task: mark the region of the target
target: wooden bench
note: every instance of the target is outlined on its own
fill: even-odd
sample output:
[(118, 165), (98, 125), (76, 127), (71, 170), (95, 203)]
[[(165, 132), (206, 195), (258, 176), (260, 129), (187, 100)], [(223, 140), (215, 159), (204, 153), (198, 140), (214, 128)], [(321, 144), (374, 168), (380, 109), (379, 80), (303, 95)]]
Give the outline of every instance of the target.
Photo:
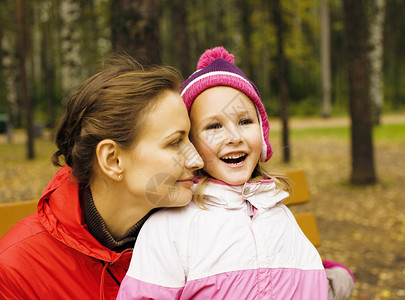
[(38, 200), (29, 200), (31, 201), (26, 201), (7, 203), (0, 203), (0, 238), (15, 224), (21, 219), (36, 211), (37, 207)]
[[(0, 238), (16, 223), (20, 220), (36, 210), (38, 200), (33, 200), (31, 201), (26, 201), (10, 203), (4, 203), (0, 204)], [(285, 173), (289, 176), (293, 183), (293, 197), (287, 200), (286, 203), (289, 206), (300, 205), (309, 202), (310, 197), (304, 171), (302, 170), (292, 170)], [(305, 212), (303, 213), (296, 213), (295, 216), (298, 223), (305, 234), (308, 238), (315, 246), (319, 246), (321, 242), (314, 214), (311, 212)]]
[[(289, 207), (297, 205), (301, 205), (306, 203), (310, 201), (310, 196), (304, 170), (290, 170), (285, 172), (292, 181), (293, 187), (293, 192), (292, 196), (284, 202)], [(321, 241), (316, 221), (315, 216), (312, 212), (301, 212), (297, 213), (293, 213), (299, 225), (304, 233), (314, 246), (319, 246), (321, 243)]]

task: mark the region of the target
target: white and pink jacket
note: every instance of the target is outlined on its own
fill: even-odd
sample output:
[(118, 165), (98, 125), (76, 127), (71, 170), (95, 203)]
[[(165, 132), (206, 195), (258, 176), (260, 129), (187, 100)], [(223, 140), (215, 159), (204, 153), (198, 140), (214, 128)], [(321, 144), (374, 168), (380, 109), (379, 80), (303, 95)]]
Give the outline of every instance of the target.
[(215, 181), (208, 182), (204, 190), (206, 210), (200, 208), (192, 202), (186, 207), (162, 210), (152, 215), (144, 225), (137, 239), (129, 269), (122, 283), (117, 299), (273, 299), (326, 300), (328, 296), (328, 283), (321, 259), (317, 251), (298, 226), (291, 211), (281, 202), (288, 197), (288, 193), (278, 190), (273, 180), (263, 180), (259, 182), (250, 182), (240, 186), (231, 186)]

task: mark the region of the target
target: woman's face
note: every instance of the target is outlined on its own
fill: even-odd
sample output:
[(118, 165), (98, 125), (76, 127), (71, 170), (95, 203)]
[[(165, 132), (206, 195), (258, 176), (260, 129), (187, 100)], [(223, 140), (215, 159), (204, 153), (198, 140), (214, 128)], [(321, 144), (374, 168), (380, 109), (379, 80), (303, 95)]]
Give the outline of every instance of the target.
[(201, 158), (189, 140), (190, 123), (185, 105), (177, 93), (169, 91), (161, 95), (156, 106), (148, 113), (143, 122), (141, 131), (133, 147), (128, 150), (124, 150), (124, 156), (125, 170), (123, 174), (123, 180), (131, 196), (141, 200), (145, 199), (154, 207), (166, 207), (183, 206), (189, 203), (192, 197), (193, 172), (203, 166)]

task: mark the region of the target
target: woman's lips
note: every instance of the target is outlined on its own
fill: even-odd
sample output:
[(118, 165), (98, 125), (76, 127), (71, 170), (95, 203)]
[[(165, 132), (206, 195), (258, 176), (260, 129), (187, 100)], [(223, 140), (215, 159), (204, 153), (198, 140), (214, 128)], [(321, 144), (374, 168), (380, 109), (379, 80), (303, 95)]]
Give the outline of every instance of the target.
[(180, 180), (176, 181), (178, 182), (188, 187), (189, 187), (193, 186), (194, 182), (193, 183), (193, 179), (188, 179), (184, 180)]

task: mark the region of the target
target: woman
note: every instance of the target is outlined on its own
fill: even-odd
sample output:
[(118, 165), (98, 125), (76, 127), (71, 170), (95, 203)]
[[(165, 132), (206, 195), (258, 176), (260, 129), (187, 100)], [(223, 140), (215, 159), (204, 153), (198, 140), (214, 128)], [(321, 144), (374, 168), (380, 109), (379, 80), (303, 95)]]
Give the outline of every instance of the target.
[(56, 136), (57, 151), (53, 156), (54, 164), (59, 165), (62, 158), (65, 164), (50, 182), (38, 203), (38, 211), (19, 222), (0, 240), (0, 299), (115, 299), (121, 282), (128, 268), (133, 246), (140, 228), (149, 215), (158, 207), (183, 206), (191, 200), (192, 194), (191, 190), (193, 171), (202, 167), (201, 159), (188, 139), (190, 125), (186, 109), (178, 93), (181, 78), (170, 68), (156, 67), (145, 70), (128, 57), (120, 57), (112, 60), (111, 64), (85, 82), (70, 99)]

